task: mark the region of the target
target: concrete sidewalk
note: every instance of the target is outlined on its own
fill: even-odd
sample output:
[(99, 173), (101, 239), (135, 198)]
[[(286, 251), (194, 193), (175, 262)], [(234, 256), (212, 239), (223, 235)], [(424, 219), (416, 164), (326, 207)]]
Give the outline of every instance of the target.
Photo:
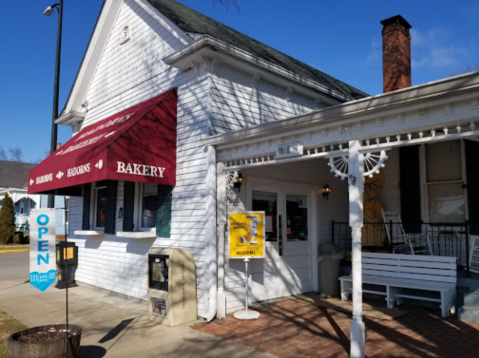
[[(87, 285), (82, 285), (69, 289), (69, 323), (81, 326), (83, 330), (81, 342), (80, 358), (89, 358), (112, 357), (118, 358), (129, 357), (155, 358), (159, 357), (180, 358), (188, 357), (269, 358), (273, 356), (224, 338), (191, 329), (188, 324), (172, 328), (157, 324), (149, 321), (146, 303), (138, 300), (132, 300), (97, 289)], [(8, 282), (0, 282), (0, 309), (31, 327), (65, 322), (65, 291), (51, 287), (42, 293), (24, 280), (17, 280)]]

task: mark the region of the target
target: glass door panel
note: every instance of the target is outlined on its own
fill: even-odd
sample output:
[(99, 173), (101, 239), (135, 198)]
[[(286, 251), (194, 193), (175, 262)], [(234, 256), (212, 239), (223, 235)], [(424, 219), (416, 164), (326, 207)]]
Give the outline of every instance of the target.
[(277, 193), (273, 193), (260, 191), (252, 191), (252, 211), (265, 211), (265, 241), (277, 241), (278, 237), (277, 225), (278, 203), (278, 197)]
[(308, 241), (308, 217), (307, 200), (307, 196), (301, 195), (294, 195), (286, 194), (286, 216), (287, 220), (286, 225), (286, 236), (288, 241)]

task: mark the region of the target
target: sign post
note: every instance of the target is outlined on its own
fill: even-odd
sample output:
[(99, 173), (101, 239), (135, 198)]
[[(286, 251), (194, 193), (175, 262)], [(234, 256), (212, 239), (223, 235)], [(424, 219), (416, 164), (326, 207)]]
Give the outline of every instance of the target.
[(56, 281), (56, 274), (55, 247), (56, 243), (55, 228), (55, 209), (31, 209), (29, 221), (30, 223), (30, 284), (37, 288), (43, 292), (53, 283)]
[(264, 248), (265, 228), (264, 226), (265, 212), (247, 212), (245, 213), (230, 213), (229, 220), (229, 255), (231, 259), (243, 259), (245, 263), (245, 309), (240, 311), (235, 312), (234, 316), (239, 319), (255, 319), (260, 316), (259, 312), (248, 309), (249, 278), (248, 269), (248, 263), (251, 258), (264, 258)]

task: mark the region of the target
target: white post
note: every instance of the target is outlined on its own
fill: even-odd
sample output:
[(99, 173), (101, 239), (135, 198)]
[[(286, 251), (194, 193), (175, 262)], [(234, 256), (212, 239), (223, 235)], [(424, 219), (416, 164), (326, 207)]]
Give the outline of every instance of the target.
[(245, 311), (248, 311), (248, 293), (249, 289), (248, 280), (248, 266), (249, 258), (245, 258), (244, 260), (245, 264)]
[(243, 310), (238, 311), (234, 313), (234, 317), (240, 319), (244, 320), (255, 319), (259, 318), (260, 314), (259, 312), (253, 310), (249, 310), (248, 307), (248, 299), (249, 301), (248, 293), (249, 289), (248, 276), (249, 276), (248, 271), (248, 266), (249, 258), (244, 258), (245, 266), (245, 309)]
[(349, 185), (349, 222), (352, 229), (352, 293), (353, 317), (351, 325), (351, 345), (350, 358), (365, 358), (365, 327), (362, 318), (362, 275), (361, 252), (361, 229), (363, 225), (363, 196), (364, 182), (363, 178), (364, 166), (364, 159), (363, 155), (359, 153), (360, 143), (357, 139), (349, 142), (349, 156), (348, 167), (349, 173), (348, 177)]

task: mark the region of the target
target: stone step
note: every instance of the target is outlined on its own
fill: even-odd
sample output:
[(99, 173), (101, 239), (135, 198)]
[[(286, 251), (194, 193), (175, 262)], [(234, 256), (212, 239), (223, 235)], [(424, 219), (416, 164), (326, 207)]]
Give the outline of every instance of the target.
[(477, 291), (468, 292), (464, 293), (464, 306), (473, 307), (477, 307), (479, 310), (479, 290), (475, 290)]
[(471, 307), (466, 306), (462, 307), (457, 310), (457, 314), (458, 320), (463, 321), (470, 322), (479, 323), (479, 307)]

